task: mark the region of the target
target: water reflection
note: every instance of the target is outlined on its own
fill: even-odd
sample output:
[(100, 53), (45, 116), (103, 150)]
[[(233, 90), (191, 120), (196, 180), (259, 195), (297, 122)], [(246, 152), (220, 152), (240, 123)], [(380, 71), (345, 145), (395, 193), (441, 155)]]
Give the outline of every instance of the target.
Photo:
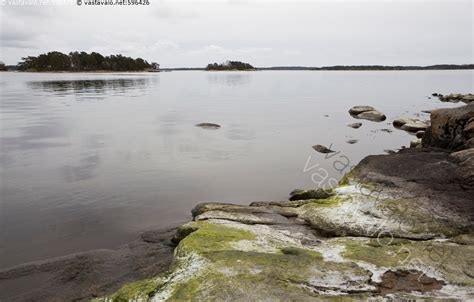
[(30, 89), (45, 91), (59, 95), (80, 94), (102, 94), (106, 92), (114, 94), (123, 94), (131, 91), (132, 90), (143, 90), (145, 86), (147, 86), (151, 80), (150, 78), (125, 78), (121, 79), (102, 79), (74, 80), (70, 81), (66, 80), (54, 81), (34, 81), (25, 83)]
[(230, 72), (222, 72), (220, 73), (211, 73), (208, 75), (208, 79), (210, 83), (215, 84), (219, 84), (229, 86), (243, 86), (248, 85), (251, 81), (251, 75), (247, 72), (234, 73)]
[(80, 159), (78, 165), (66, 165), (61, 168), (60, 172), (64, 179), (68, 182), (73, 182), (82, 181), (94, 178), (96, 175), (96, 171), (98, 166), (100, 162), (100, 158), (98, 154), (94, 154), (92, 155), (86, 156)]
[(67, 129), (61, 122), (53, 119), (48, 121), (45, 120), (35, 124), (18, 127), (17, 130), (18, 134), (10, 136), (3, 135), (0, 139), (0, 151), (3, 153), (21, 150), (38, 149), (67, 146), (71, 143), (62, 140), (67, 134)]

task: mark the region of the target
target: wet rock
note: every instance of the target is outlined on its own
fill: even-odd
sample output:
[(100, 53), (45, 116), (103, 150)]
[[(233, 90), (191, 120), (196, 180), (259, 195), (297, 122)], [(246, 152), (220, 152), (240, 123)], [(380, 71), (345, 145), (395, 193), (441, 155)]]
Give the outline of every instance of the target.
[(294, 189), (294, 190), (290, 192), (290, 196), (291, 196), (303, 193), (304, 192), (306, 191), (303, 189)]
[(421, 130), (424, 132), (429, 125), (429, 122), (422, 121), (418, 119), (414, 118), (403, 117), (399, 117), (393, 121), (393, 126), (396, 128), (404, 130), (408, 132), (416, 132)]
[(429, 125), (429, 122), (423, 121), (420, 120), (416, 118), (400, 117), (393, 121), (393, 126), (396, 128), (404, 130), (410, 132), (416, 132), (421, 130), (425, 130)]
[(414, 121), (416, 122), (409, 122), (401, 126), (401, 129), (406, 131), (411, 132), (425, 131), (429, 125), (429, 124), (424, 122), (418, 121)]
[(316, 151), (320, 153), (332, 153), (336, 151), (331, 150), (325, 146), (321, 145), (317, 144), (319, 145), (315, 145), (311, 147)]
[(220, 128), (221, 126), (217, 124), (213, 123), (200, 123), (195, 125), (195, 126), (198, 127), (205, 129), (211, 130), (215, 130)]
[(411, 118), (405, 117), (398, 117), (400, 118), (396, 118), (393, 122), (393, 126), (399, 128), (406, 124), (406, 123), (415, 122), (416, 120)]
[(311, 190), (296, 190), (291, 192), (289, 200), (292, 201), (298, 200), (319, 199), (324, 199), (334, 195), (334, 194), (333, 190), (329, 190), (323, 189), (319, 188), (321, 189)]
[(349, 144), (354, 144), (358, 142), (358, 140), (356, 139), (352, 139), (347, 141), (345, 141)]
[(374, 108), (370, 106), (353, 106), (349, 111), (350, 115), (353, 117), (360, 119), (364, 119), (372, 121), (379, 122), (386, 120), (386, 116), (382, 113)]
[[(137, 280), (147, 280), (167, 271), (170, 267), (173, 260), (173, 253), (174, 247), (169, 243), (176, 229), (172, 228), (164, 230), (154, 230), (145, 232), (134, 241), (114, 249), (105, 249), (95, 250), (39, 261), (24, 264), (10, 268), (0, 270), (0, 301), (90, 301), (98, 297), (112, 294), (124, 285), (128, 287)], [(142, 284), (148, 281), (138, 281)]]
[(362, 125), (362, 123), (354, 123), (347, 125), (352, 128), (357, 129), (361, 127)]
[(382, 113), (378, 111), (365, 111), (367, 112), (363, 112), (355, 116), (356, 118), (369, 120), (371, 121), (380, 122), (385, 120), (386, 118), (386, 116)]
[(193, 232), (197, 230), (198, 230), (198, 225), (193, 221), (191, 222), (189, 222), (183, 225), (178, 228), (174, 237), (172, 238), (172, 242), (175, 244), (177, 244), (183, 239)]
[(363, 112), (370, 111), (374, 111), (375, 109), (374, 107), (368, 106), (353, 106), (349, 111), (350, 115), (357, 115)]

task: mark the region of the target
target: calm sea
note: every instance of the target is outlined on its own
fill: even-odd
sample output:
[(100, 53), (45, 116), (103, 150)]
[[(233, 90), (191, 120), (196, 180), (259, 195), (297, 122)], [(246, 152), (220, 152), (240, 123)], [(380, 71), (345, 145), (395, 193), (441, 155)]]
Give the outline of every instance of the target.
[[(429, 116), (420, 111), (451, 106), (427, 97), (434, 92), (448, 93), (452, 92), (467, 93), (473, 91), (473, 71), (395, 71), (367, 72), (327, 71), (196, 72), (128, 73), (126, 74), (0, 73), (0, 267), (6, 267), (29, 261), (98, 248), (113, 248), (132, 240), (143, 230), (174, 225), (190, 218), (190, 210), (197, 203), (207, 201), (232, 202), (245, 204), (258, 200), (285, 200), (292, 189), (314, 187), (319, 183), (336, 181), (348, 170), (341, 163), (355, 164), (366, 155), (383, 153), (383, 149), (394, 149), (408, 144), (412, 136), (402, 131), (387, 132), (380, 129), (393, 129), (390, 122), (397, 116), (418, 116), (425, 119)], [(354, 105), (372, 105), (387, 115), (388, 119), (380, 123), (365, 121), (360, 129), (348, 128), (347, 124), (357, 122), (346, 112)], [(313, 144), (322, 144), (340, 152), (329, 159), (311, 149)], [(201, 122), (213, 122), (223, 126), (218, 130), (206, 130), (193, 126)], [(345, 143), (350, 139), (358, 139), (356, 144)]]

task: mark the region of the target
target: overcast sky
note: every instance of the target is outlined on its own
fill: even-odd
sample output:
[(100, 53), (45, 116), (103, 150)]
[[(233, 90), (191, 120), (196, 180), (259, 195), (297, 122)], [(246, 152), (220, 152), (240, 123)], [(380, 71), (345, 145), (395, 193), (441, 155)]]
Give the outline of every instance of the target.
[(150, 6), (134, 7), (98, 7), (70, 5), (42, 6), (1, 6), (1, 38), (0, 59), (8, 64), (16, 64), (23, 56), (34, 55), (54, 50), (65, 52), (76, 51), (96, 51), (106, 55), (119, 53), (160, 63), (162, 67), (202, 67), (211, 62), (222, 62), (226, 60), (241, 60), (260, 67), (267, 66), (301, 65), (310, 66), (372, 64), (397, 65), (425, 65), (443, 63), (473, 63), (473, 1), (406, 1), (402, 0), (386, 1), (242, 1), (212, 1), (150, 0)]

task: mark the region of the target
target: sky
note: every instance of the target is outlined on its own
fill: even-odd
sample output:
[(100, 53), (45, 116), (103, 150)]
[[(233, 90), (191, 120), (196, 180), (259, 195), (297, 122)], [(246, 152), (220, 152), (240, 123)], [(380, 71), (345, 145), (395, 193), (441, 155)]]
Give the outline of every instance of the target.
[(55, 50), (67, 53), (71, 51), (99, 52), (105, 55), (116, 54), (143, 58), (151, 62), (157, 62), (163, 67), (205, 67), (208, 63), (235, 60), (247, 62), (257, 67), (288, 66), (366, 65), (370, 64), (393, 65), (427, 65), (444, 63), (459, 64), (474, 63), (473, 34), (473, 0), (462, 1), (450, 0), (433, 1), (425, 0), (408, 1), (404, 0), (353, 1), (329, 0), (310, 1), (232, 0), (185, 1), (181, 0), (150, 0), (149, 6), (76, 6), (76, 0), (54, 0), (56, 5), (11, 5), (11, 0), (0, 0), (0, 31), (0, 60), (8, 64), (16, 64), (23, 57)]

